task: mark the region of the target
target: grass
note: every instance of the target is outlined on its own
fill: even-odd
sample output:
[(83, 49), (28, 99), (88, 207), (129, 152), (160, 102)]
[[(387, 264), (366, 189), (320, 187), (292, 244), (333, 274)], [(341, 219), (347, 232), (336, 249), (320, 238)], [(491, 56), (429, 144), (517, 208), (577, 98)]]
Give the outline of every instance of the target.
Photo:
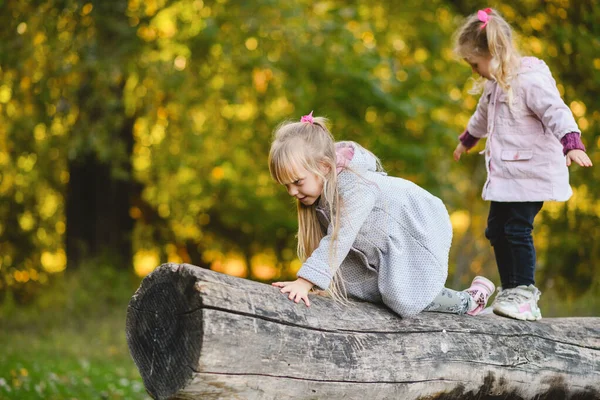
[(58, 399), (62, 400), (105, 399), (151, 399), (146, 393), (140, 376), (135, 365), (128, 352), (125, 335), (125, 321), (127, 305), (139, 282), (126, 273), (120, 273), (100, 268), (87, 268), (72, 275), (59, 277), (39, 294), (33, 303), (24, 306), (15, 304), (10, 295), (6, 296), (0, 307), (0, 399)]

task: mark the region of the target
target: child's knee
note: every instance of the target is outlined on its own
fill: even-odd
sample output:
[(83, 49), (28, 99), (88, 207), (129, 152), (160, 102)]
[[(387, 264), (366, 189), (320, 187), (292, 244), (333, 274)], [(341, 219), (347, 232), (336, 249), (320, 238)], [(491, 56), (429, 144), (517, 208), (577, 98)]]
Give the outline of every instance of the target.
[(486, 237), (490, 242), (493, 247), (499, 240), (500, 240), (503, 235), (504, 237), (504, 231), (502, 227), (494, 226), (488, 226), (485, 231), (485, 235)]

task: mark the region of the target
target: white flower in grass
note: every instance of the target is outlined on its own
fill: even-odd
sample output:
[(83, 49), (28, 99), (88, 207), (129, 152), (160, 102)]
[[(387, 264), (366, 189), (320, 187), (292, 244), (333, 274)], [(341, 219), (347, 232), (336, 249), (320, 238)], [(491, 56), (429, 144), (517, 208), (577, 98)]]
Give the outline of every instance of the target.
[(7, 392), (11, 392), (11, 387), (9, 386), (4, 378), (0, 378), (0, 387), (4, 388)]

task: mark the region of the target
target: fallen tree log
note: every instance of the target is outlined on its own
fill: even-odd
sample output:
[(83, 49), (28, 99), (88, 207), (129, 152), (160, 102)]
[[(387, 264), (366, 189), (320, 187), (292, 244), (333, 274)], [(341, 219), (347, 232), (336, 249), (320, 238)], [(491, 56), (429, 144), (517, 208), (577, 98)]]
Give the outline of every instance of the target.
[(146, 277), (131, 300), (127, 312), (126, 331), (129, 348), (149, 394), (156, 399), (319, 399), (324, 398), (365, 399), (555, 399), (600, 399), (600, 318), (569, 318), (543, 319), (537, 322), (522, 322), (490, 315), (476, 317), (423, 313), (415, 318), (403, 320), (382, 305), (351, 301), (350, 305), (343, 305), (323, 296), (311, 295), (311, 307), (291, 302), (275, 287), (221, 274), (187, 264), (164, 264)]

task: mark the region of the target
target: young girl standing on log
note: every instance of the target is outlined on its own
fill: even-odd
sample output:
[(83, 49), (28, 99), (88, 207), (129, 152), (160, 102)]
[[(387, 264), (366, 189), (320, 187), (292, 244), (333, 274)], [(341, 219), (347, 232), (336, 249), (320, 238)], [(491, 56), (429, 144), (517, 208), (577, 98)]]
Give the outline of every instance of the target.
[(313, 117), (312, 112), (298, 122), (284, 123), (276, 130), (269, 156), (269, 166), (272, 177), (287, 188), (289, 195), (297, 198), (298, 220), (298, 256), (303, 263), (295, 281), (272, 283), (297, 303), (301, 300), (309, 307), (308, 292), (315, 286), (324, 290), (328, 289), (334, 298), (344, 298), (348, 295), (370, 302), (382, 302), (402, 317), (414, 316), (423, 310), (475, 315), (483, 309), (495, 288), (492, 282), (483, 277), (476, 277), (469, 289), (461, 292), (444, 288), (448, 267), (448, 256), (452, 235), (452, 228), (446, 208), (440, 200), (415, 184), (404, 179), (388, 176), (383, 172), (379, 160), (369, 151), (354, 142), (335, 143), (324, 118)]
[(456, 53), (470, 64), (473, 70), (482, 77), (475, 87), (475, 92), (484, 91), (454, 153), (454, 158), (458, 161), (462, 154), (475, 145), (479, 139), (486, 136), (485, 161), (488, 174), (482, 193), (483, 200), (491, 200), (486, 235), (494, 249), (502, 287), (493, 304), (493, 309), (496, 314), (522, 320), (540, 320), (541, 314), (537, 302), (541, 293), (534, 285), (536, 257), (532, 236), (534, 218), (542, 207), (544, 201), (567, 201), (572, 194), (567, 166), (574, 162), (587, 168), (592, 165), (580, 138), (580, 132), (571, 112), (562, 100), (548, 66), (542, 61), (533, 57), (520, 57), (513, 44), (511, 27), (496, 11), (488, 8), (470, 16), (458, 31), (456, 43)]

